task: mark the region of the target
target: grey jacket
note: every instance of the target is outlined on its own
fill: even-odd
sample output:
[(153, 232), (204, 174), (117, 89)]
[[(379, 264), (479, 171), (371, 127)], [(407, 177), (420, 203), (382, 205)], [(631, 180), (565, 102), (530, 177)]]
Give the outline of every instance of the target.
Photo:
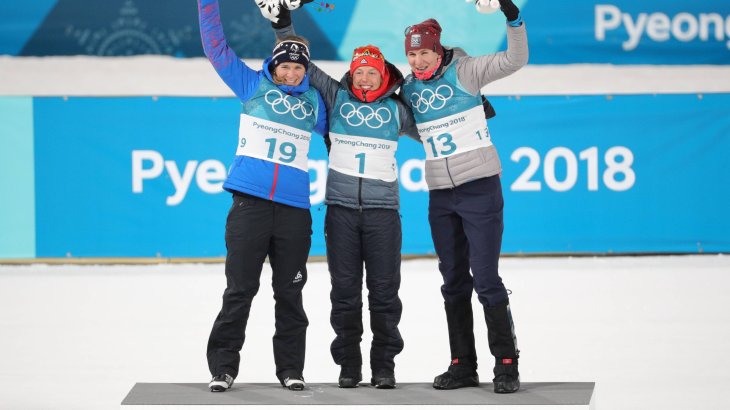
[[(393, 209), (399, 209), (399, 186), (397, 180), (388, 182), (377, 179), (356, 177), (330, 169), (328, 174), (325, 203), (329, 205), (338, 205), (356, 209), (380, 208)], [(339, 82), (333, 79), (311, 62), (308, 71), (311, 85), (319, 91), (326, 105), (328, 118), (333, 118), (333, 112), (340, 107), (335, 107), (338, 92), (345, 90), (351, 95), (351, 77), (348, 71)], [(401, 85), (403, 77), (399, 70), (391, 64), (386, 62), (386, 67), (389, 71), (392, 81), (390, 89), (375, 101), (379, 101), (391, 98), (396, 103), (398, 114), (399, 134), (403, 135), (406, 130), (415, 128), (415, 124), (411, 111), (401, 100), (396, 97), (395, 92)]]
[[(507, 26), (508, 47), (506, 51), (477, 57), (470, 57), (460, 48), (446, 48), (446, 54), (451, 56), (450, 61), (445, 61), (445, 66), (440, 69), (434, 79), (439, 78), (452, 64), (456, 64), (457, 77), (462, 86), (470, 93), (476, 96), (480, 94), (481, 88), (494, 81), (505, 77), (517, 71), (527, 63), (529, 56), (525, 23), (518, 27)], [(426, 179), (429, 190), (453, 188), (470, 181), (499, 174), (501, 170), (501, 164), (496, 149), (493, 145), (444, 158), (430, 160), (426, 161)], [(419, 81), (410, 74), (405, 81)], [(407, 102), (405, 96), (400, 97)], [(408, 130), (411, 135), (414, 130)]]
[[(375, 179), (355, 177), (330, 169), (328, 173), (325, 199), (325, 203), (329, 205), (338, 205), (360, 210), (371, 208), (399, 209), (399, 186), (397, 180), (390, 182)], [(319, 91), (326, 106), (328, 118), (332, 118), (337, 98), (337, 93), (342, 89), (346, 90), (351, 94), (351, 77), (348, 71), (339, 82), (318, 68), (315, 64), (310, 62), (308, 70), (311, 85)], [(375, 101), (380, 101), (387, 98), (392, 98), (398, 107), (398, 120), (400, 135), (406, 134), (406, 130), (410, 131), (408, 136), (420, 142), (417, 134), (414, 120), (410, 108), (399, 100), (395, 93), (402, 83), (404, 75), (393, 65), (386, 61), (386, 66), (393, 81), (393, 86), (382, 96)], [(296, 34), (293, 25), (274, 30), (276, 37), (281, 38)], [(326, 140), (329, 148), (329, 137), (325, 136)]]

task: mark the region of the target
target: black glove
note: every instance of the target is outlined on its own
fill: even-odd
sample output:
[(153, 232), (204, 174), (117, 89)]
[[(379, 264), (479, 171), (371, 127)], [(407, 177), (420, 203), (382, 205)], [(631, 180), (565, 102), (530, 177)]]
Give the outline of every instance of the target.
[(514, 21), (518, 19), (519, 15), (519, 10), (517, 6), (510, 0), (500, 0), (500, 8), (506, 17), (508, 22)]
[(292, 25), (291, 16), (291, 11), (285, 7), (281, 7), (279, 12), (278, 21), (274, 23), (272, 20), (271, 26), (276, 30), (290, 26)]

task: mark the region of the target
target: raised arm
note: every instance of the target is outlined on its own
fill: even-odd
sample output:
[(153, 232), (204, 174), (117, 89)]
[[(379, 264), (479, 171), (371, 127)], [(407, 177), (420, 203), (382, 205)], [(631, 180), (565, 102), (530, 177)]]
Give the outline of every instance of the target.
[(233, 50), (228, 45), (223, 30), (220, 18), (218, 0), (198, 0), (199, 21), (202, 42), (205, 54), (220, 77), (239, 99), (246, 100), (251, 96), (258, 86), (260, 80), (257, 71), (250, 68), (240, 60)]
[(458, 78), (464, 87), (475, 95), (480, 92), (481, 88), (491, 82), (505, 77), (517, 71), (527, 64), (529, 53), (526, 29), (518, 8), (509, 0), (500, 0), (501, 8), (507, 19), (507, 41), (508, 47), (506, 51), (477, 57), (466, 57), (461, 60), (457, 69)]
[[(309, 76), (310, 84), (319, 91), (329, 112), (334, 107), (340, 86), (339, 82), (317, 67), (315, 63), (310, 61), (307, 73)], [(272, 10), (264, 0), (256, 0), (256, 3), (259, 7), (263, 16), (270, 20), (276, 37), (278, 39), (296, 35), (291, 18), (291, 10), (285, 7)]]

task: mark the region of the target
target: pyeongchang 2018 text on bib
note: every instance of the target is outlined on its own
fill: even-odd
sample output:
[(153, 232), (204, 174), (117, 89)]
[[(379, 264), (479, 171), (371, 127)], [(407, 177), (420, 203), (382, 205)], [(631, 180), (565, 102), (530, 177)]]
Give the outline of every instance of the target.
[(266, 160), (295, 167), (304, 171), (308, 171), (308, 153), (312, 133), (297, 128), (250, 116), (242, 113), (240, 123), (238, 145), (236, 155), (243, 155)]
[(427, 160), (438, 159), (492, 145), (482, 106), (478, 106), (469, 110), (428, 122), (418, 124), (418, 130), (422, 140)]

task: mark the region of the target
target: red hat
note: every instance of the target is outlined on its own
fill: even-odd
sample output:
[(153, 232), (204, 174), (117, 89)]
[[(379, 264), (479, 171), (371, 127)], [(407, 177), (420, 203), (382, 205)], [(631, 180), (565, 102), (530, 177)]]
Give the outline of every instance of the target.
[(350, 68), (350, 75), (359, 67), (364, 66), (372, 67), (378, 70), (384, 80), (386, 76), (385, 60), (379, 48), (372, 45), (367, 45), (365, 46), (356, 48), (353, 52)]
[(405, 35), (405, 49), (406, 55), (409, 51), (423, 49), (429, 49), (443, 56), (444, 52), (440, 40), (441, 33), (442, 29), (439, 23), (435, 19), (431, 18), (420, 23), (406, 28)]

